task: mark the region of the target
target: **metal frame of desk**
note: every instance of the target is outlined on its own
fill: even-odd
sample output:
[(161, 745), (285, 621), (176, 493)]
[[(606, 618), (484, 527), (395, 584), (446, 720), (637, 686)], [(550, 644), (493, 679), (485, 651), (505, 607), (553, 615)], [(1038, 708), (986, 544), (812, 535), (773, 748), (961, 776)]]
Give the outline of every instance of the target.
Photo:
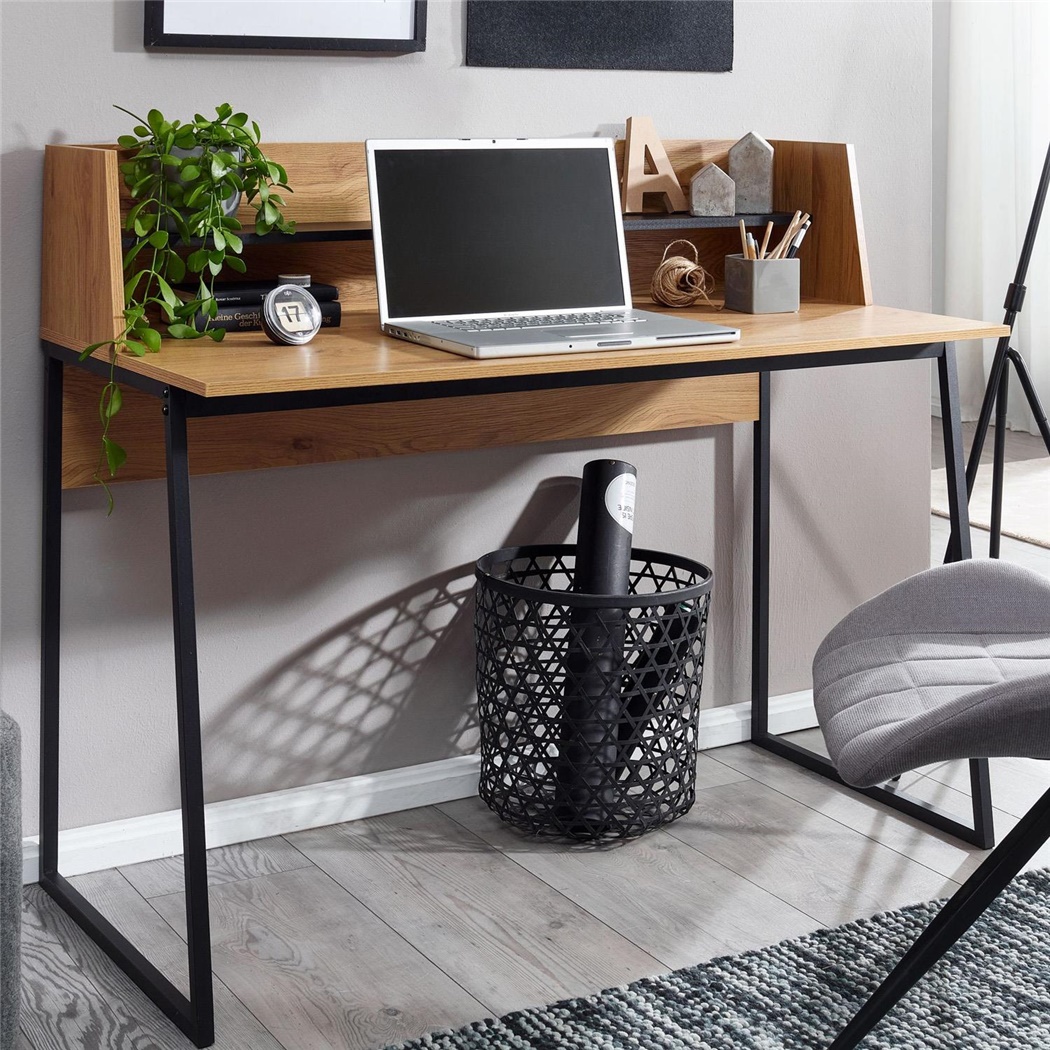
[[(752, 650), (752, 742), (841, 783), (829, 759), (769, 733), (768, 707), (770, 467), (770, 372), (840, 365), (935, 359), (938, 367), (952, 530), (949, 560), (971, 557), (954, 343), (940, 342), (645, 365), (509, 375), (425, 382), (205, 397), (119, 367), (119, 381), (160, 399), (164, 419), (185, 879), (186, 920), (190, 996), (186, 996), (58, 872), (60, 695), (59, 691), (62, 482), (62, 403), (64, 368), (70, 364), (108, 378), (109, 363), (93, 357), (80, 361), (76, 351), (45, 340), (46, 362), (43, 489), (40, 849), (42, 887), (199, 1048), (214, 1041), (214, 1020), (191, 526), (187, 418), (413, 400), (758, 372), (760, 377), (758, 419), (754, 422)], [(984, 849), (994, 844), (987, 760), (972, 761), (973, 826), (966, 826), (926, 804), (887, 787), (868, 789), (863, 794)]]

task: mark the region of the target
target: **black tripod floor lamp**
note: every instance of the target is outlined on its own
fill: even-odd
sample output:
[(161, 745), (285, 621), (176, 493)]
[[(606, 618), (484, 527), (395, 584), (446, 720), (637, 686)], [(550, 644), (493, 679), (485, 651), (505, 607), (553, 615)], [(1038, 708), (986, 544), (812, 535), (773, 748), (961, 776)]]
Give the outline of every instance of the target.
[[(1014, 280), (1009, 286), (1004, 305), (1004, 322), (1012, 332), (999, 339), (993, 359), (966, 468), (967, 497), (972, 494), (988, 429), (994, 412), (995, 422), (989, 557), (998, 559), (1000, 551), (1005, 445), (1010, 367), (1015, 371), (1047, 451), (1050, 455), (1050, 428), (1027, 367), (1021, 355), (1011, 346), (1013, 325), (1022, 308), (1026, 291), (1025, 282), (1040, 223), (1050, 181), (1050, 148), (1048, 146)], [(956, 555), (957, 536), (953, 533), (950, 539), (946, 557)]]

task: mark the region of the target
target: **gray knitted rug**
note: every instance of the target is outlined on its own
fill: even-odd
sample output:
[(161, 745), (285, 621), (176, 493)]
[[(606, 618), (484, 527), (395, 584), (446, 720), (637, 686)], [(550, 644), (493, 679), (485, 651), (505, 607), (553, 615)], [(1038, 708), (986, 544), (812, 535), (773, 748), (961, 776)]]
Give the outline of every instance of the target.
[[(436, 1032), (402, 1045), (402, 1050), (720, 1050), (823, 1050), (939, 909), (932, 902), (880, 915), (737, 956), (725, 958), (588, 997), (481, 1021), (454, 1032)], [(1038, 871), (1021, 876), (862, 1044), (863, 1050), (1045, 1050), (1050, 1047), (1050, 871)]]

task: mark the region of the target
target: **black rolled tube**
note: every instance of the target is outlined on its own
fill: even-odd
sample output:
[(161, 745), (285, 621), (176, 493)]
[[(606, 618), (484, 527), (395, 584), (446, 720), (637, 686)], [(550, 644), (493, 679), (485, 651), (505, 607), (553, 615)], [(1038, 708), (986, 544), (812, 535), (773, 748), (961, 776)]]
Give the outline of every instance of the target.
[[(573, 635), (566, 661), (567, 678), (558, 771), (563, 817), (569, 826), (578, 821), (582, 832), (594, 833), (609, 816), (613, 784), (617, 776), (625, 627), (625, 609), (614, 607), (574, 610), (572, 617)], [(619, 460), (594, 460), (584, 467), (573, 589), (580, 593), (626, 596), (629, 590), (636, 479), (635, 466)]]

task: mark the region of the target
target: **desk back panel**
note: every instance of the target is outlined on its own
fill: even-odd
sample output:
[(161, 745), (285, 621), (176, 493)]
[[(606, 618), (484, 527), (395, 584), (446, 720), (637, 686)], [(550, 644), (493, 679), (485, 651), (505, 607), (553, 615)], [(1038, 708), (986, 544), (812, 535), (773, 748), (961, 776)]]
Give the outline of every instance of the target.
[[(313, 462), (422, 451), (668, 429), (755, 418), (753, 375), (667, 388), (648, 406), (635, 412), (616, 388), (597, 388), (592, 411), (581, 420), (552, 393), (496, 406), (492, 397), (397, 407), (333, 410), (332, 418), (309, 412), (283, 422), (267, 417), (194, 421), (193, 469), (210, 473), (286, 463)], [(41, 337), (76, 349), (119, 330), (122, 299), (120, 221), (131, 203), (118, 172), (119, 149), (107, 146), (49, 146), (46, 151)], [(852, 147), (844, 144), (775, 142), (774, 204), (779, 210), (807, 209), (817, 216), (801, 257), (803, 297), (861, 305), (871, 301)], [(265, 151), (286, 167), (295, 193), (288, 195), (287, 215), (300, 223), (350, 228), (370, 227), (363, 143), (268, 143)], [(371, 241), (313, 242), (290, 239), (285, 243), (246, 246), (245, 257), (250, 273), (263, 279), (287, 271), (304, 271), (338, 286), (344, 310), (377, 310)], [(680, 234), (697, 245), (703, 265), (716, 278), (715, 299), (721, 296), (724, 255), (738, 250), (738, 232), (734, 229), (629, 231), (627, 241), (632, 288), (638, 303), (648, 302), (650, 278), (667, 244)], [(97, 458), (97, 381), (87, 375), (70, 375), (65, 401), (65, 485), (88, 485)], [(156, 405), (129, 389), (113, 433), (132, 455), (121, 480), (162, 476), (163, 459)], [(665, 142), (667, 152), (683, 185), (708, 161), (726, 165), (731, 139)], [(243, 204), (239, 215), (249, 228), (255, 212)], [(507, 422), (495, 429), (490, 421), (502, 414)], [(311, 419), (317, 433), (303, 430)]]

